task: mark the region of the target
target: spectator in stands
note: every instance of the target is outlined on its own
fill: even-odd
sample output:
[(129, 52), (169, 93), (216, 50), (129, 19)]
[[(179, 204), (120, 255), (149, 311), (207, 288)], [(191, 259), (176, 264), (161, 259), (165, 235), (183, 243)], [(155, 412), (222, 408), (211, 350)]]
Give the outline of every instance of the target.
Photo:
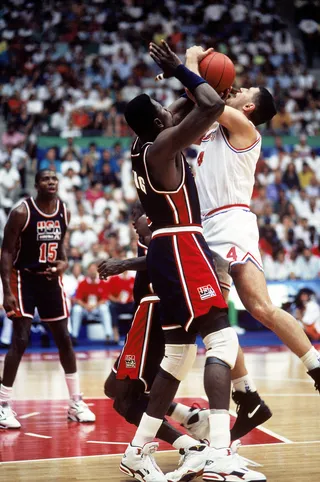
[(117, 188), (121, 187), (121, 183), (116, 173), (112, 172), (111, 169), (110, 163), (107, 162), (102, 165), (102, 170), (101, 174), (98, 174), (96, 178), (103, 186), (105, 189), (108, 185), (112, 188)]
[(69, 204), (70, 199), (73, 198), (74, 192), (74, 188), (77, 187), (81, 187), (81, 179), (79, 175), (74, 171), (72, 167), (69, 167), (63, 176), (59, 183), (59, 190), (60, 196), (62, 200)]
[(313, 341), (320, 341), (320, 307), (315, 295), (315, 292), (307, 288), (302, 288), (297, 294), (295, 299), (295, 303), (292, 310), (293, 314), (298, 321), (300, 321), (305, 331), (309, 338)]
[[(134, 279), (134, 273), (127, 271), (120, 275), (111, 277), (109, 281), (109, 287), (108, 285), (109, 292), (110, 308), (115, 340), (119, 340), (119, 334), (125, 336), (130, 328), (130, 324), (128, 318), (131, 322), (134, 311), (133, 291)], [(119, 317), (127, 314), (126, 320), (123, 324), (119, 324)]]
[(81, 149), (77, 146), (74, 143), (74, 138), (72, 137), (68, 137), (67, 140), (67, 145), (61, 148), (61, 156), (62, 160), (65, 160), (67, 156), (67, 155), (72, 154), (73, 158), (77, 159), (78, 161), (81, 157)]
[(97, 236), (95, 232), (83, 222), (81, 222), (78, 229), (72, 232), (70, 239), (70, 244), (72, 248), (77, 248), (83, 256), (86, 251), (90, 250), (91, 246), (97, 241)]
[(95, 262), (98, 264), (102, 261), (107, 259), (108, 255), (104, 249), (104, 247), (97, 242), (97, 243), (92, 244), (91, 249), (88, 251), (84, 253), (82, 260), (82, 266), (85, 271), (91, 263)]
[(82, 281), (78, 285), (74, 299), (74, 305), (71, 313), (72, 331), (73, 339), (76, 341), (79, 335), (82, 322), (85, 319), (92, 321), (98, 321), (102, 323), (105, 331), (106, 343), (111, 344), (113, 335), (112, 325), (109, 307), (107, 302), (108, 298), (108, 282), (101, 280), (98, 275), (97, 266), (94, 262), (88, 266), (86, 278)]
[(303, 251), (302, 255), (298, 256), (296, 264), (297, 265), (298, 273), (297, 273), (299, 278), (308, 280), (315, 279), (320, 277), (320, 259), (312, 254), (311, 250), (306, 247)]
[(298, 175), (296, 171), (295, 165), (291, 162), (286, 169), (284, 173), (282, 178), (282, 182), (287, 188), (291, 190), (294, 189), (299, 190), (300, 188), (300, 183)]
[(18, 190), (20, 186), (20, 176), (18, 170), (12, 165), (10, 160), (6, 160), (2, 168), (0, 168), (0, 202), (3, 208), (7, 210), (11, 209), (14, 203), (17, 199), (18, 194)]
[(251, 209), (257, 216), (262, 215), (269, 201), (266, 195), (266, 188), (264, 187), (260, 187), (258, 191), (258, 196), (252, 200), (251, 205)]
[(16, 125), (15, 123), (10, 122), (7, 127), (7, 131), (3, 133), (1, 140), (2, 140), (2, 144), (6, 147), (10, 146), (15, 147), (17, 147), (23, 144), (26, 138), (26, 136), (17, 130)]
[(46, 153), (45, 158), (41, 161), (40, 162), (40, 169), (48, 169), (58, 172), (56, 173), (61, 173), (61, 162), (59, 159), (55, 148), (50, 148)]
[(59, 135), (61, 131), (67, 129), (69, 120), (69, 116), (65, 109), (63, 105), (61, 105), (58, 111), (53, 114), (51, 118), (51, 127), (55, 135)]
[(280, 281), (288, 280), (290, 277), (294, 277), (294, 274), (292, 273), (292, 269), (290, 261), (286, 258), (285, 253), (283, 249), (279, 249), (274, 256), (272, 268), (272, 273), (269, 273), (269, 280)]
[(94, 206), (93, 211), (95, 216), (102, 216), (102, 215), (106, 208), (110, 208), (110, 221), (113, 222), (118, 218), (119, 212), (119, 207), (118, 203), (114, 199), (114, 195), (113, 190), (111, 186), (105, 186), (103, 197), (101, 197), (94, 202)]

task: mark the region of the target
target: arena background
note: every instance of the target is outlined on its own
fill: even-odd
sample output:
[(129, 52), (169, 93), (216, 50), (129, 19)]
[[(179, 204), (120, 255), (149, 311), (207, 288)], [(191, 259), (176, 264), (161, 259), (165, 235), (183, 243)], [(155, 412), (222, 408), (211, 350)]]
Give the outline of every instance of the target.
[[(186, 49), (195, 44), (211, 47), (228, 55), (236, 65), (236, 86), (264, 85), (274, 94), (279, 112), (270, 124), (262, 126), (263, 148), (257, 167), (252, 210), (258, 217), (260, 229), (260, 245), (271, 296), (276, 304), (284, 306), (303, 319), (302, 307), (294, 301), (299, 290), (309, 288), (309, 301), (312, 305), (313, 320), (320, 326), (320, 272), (320, 112), (319, 1), (287, 0), (196, 1), (192, 2), (138, 0), (114, 1), (34, 1), (12, 0), (2, 2), (0, 13), (0, 239), (10, 210), (21, 198), (34, 193), (33, 184), (35, 170), (46, 167), (55, 168), (60, 178), (60, 195), (71, 211), (72, 220), (66, 244), (70, 267), (64, 281), (71, 305), (79, 280), (85, 276), (90, 263), (100, 258), (136, 256), (135, 235), (130, 224), (130, 207), (137, 197), (131, 176), (129, 151), (132, 138), (123, 118), (126, 103), (143, 90), (167, 106), (182, 93), (182, 85), (175, 79), (156, 84), (153, 77), (159, 72), (147, 52), (148, 42), (165, 38), (183, 60)], [(277, 343), (276, 337), (245, 313), (236, 293), (232, 290), (230, 308), (231, 321), (245, 329), (243, 343), (259, 345)], [(74, 344), (97, 346), (105, 341), (100, 323), (85, 324)], [(51, 344), (44, 327), (38, 324), (36, 316), (31, 348)], [(130, 321), (130, 294), (122, 297), (123, 311), (118, 320), (123, 338)], [(192, 166), (196, 160), (197, 149), (192, 145), (185, 153)], [(2, 347), (10, 343), (7, 332), (1, 339)]]

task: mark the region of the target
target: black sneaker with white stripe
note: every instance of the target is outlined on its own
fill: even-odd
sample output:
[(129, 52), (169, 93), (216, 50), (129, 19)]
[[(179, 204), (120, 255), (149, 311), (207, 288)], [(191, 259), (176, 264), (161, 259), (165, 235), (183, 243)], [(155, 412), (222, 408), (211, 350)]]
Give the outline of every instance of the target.
[(233, 427), (231, 430), (231, 440), (236, 440), (242, 437), (258, 426), (262, 424), (272, 417), (272, 412), (261, 398), (257, 392), (246, 392), (234, 391), (232, 394), (233, 401), (237, 404), (237, 418)]

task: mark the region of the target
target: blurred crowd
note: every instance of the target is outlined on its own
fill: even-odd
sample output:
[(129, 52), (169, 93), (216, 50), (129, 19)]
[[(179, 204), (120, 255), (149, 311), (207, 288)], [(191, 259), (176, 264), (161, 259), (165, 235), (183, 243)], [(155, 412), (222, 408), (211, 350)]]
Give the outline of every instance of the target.
[[(132, 256), (136, 253), (135, 236), (130, 225), (130, 207), (137, 196), (132, 182), (130, 156), (118, 138), (131, 135), (122, 117), (127, 102), (143, 90), (168, 106), (181, 92), (181, 84), (173, 78), (156, 84), (153, 79), (158, 71), (147, 52), (148, 42), (166, 38), (182, 60), (186, 49), (194, 44), (212, 46), (231, 57), (236, 66), (238, 87), (263, 83), (273, 92), (280, 110), (270, 124), (262, 127), (262, 133), (276, 135), (275, 147), (264, 152), (258, 164), (252, 207), (258, 217), (261, 234), (261, 246), (268, 279), (316, 278), (320, 271), (320, 203), (319, 198), (320, 164), (319, 151), (311, 149), (307, 140), (320, 134), (319, 88), (309, 69), (319, 52), (319, 29), (313, 28), (319, 21), (319, 1), (295, 1), (296, 36), (302, 41), (299, 45), (278, 11), (276, 0), (201, 0), (180, 2), (175, 0), (121, 0), (104, 2), (100, 0), (77, 1), (3, 0), (0, 15), (0, 106), (6, 128), (1, 138), (0, 159), (0, 238), (9, 211), (19, 199), (30, 192), (29, 174), (39, 168), (54, 168), (60, 176), (60, 195), (71, 211), (71, 222), (66, 244), (71, 268), (76, 265), (83, 275), (92, 261), (113, 256)], [(86, 147), (80, 149), (76, 137), (105, 136), (114, 138), (111, 147), (103, 148), (89, 139)], [(38, 138), (43, 135), (63, 137), (63, 148), (53, 147), (44, 150), (37, 147)], [(293, 148), (282, 144), (281, 135), (298, 135), (301, 141)], [(186, 154), (191, 164), (196, 160), (196, 148), (189, 148)]]

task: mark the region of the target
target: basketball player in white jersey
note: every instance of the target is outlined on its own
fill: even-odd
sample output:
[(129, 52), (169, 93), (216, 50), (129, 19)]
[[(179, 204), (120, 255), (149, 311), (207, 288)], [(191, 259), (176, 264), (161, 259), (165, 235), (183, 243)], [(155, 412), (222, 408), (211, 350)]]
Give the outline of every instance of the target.
[[(264, 87), (252, 87), (241, 90), (227, 99), (224, 111), (217, 121), (202, 138), (196, 168), (196, 182), (199, 195), (204, 235), (215, 259), (218, 276), (225, 297), (227, 300), (232, 279), (243, 304), (249, 313), (277, 335), (301, 360), (306, 367), (308, 374), (315, 380), (315, 388), (320, 391), (320, 354), (311, 344), (298, 322), (288, 313), (273, 305), (269, 296), (258, 246), (259, 234), (256, 216), (249, 209), (254, 183), (254, 173), (261, 149), (261, 136), (255, 127), (270, 120), (276, 113), (274, 101), (270, 93)], [(238, 406), (238, 428), (241, 432), (241, 426), (257, 415), (262, 407), (253, 381), (246, 370), (243, 354), (240, 348), (232, 378), (234, 390), (233, 397)], [(188, 56), (187, 67), (199, 75), (197, 62)]]

